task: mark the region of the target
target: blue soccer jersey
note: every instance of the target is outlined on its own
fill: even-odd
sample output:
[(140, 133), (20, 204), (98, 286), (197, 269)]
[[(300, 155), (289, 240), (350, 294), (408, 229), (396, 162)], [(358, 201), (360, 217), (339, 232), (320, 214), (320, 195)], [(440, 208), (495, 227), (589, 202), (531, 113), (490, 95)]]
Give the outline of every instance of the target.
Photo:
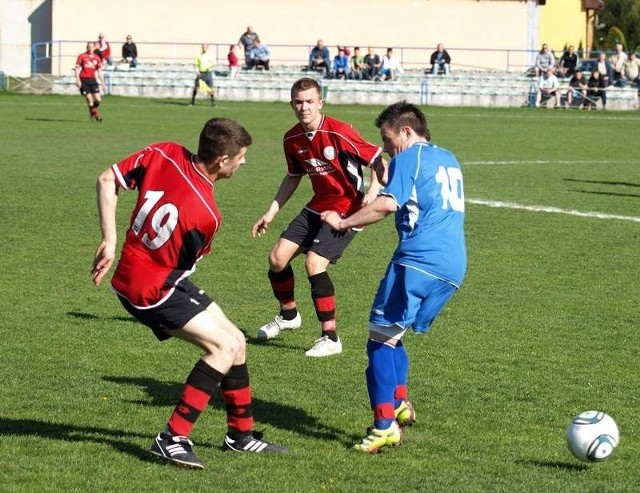
[(466, 272), (466, 249), (464, 235), (464, 212), (465, 208), (462, 175), (459, 163), (453, 154), (432, 144), (426, 143), (416, 143), (410, 148), (394, 156), (389, 165), (388, 184), (379, 194), (392, 197), (399, 207), (395, 215), (396, 228), (399, 235), (399, 242), (391, 262), (411, 267), (444, 280), (459, 288)]

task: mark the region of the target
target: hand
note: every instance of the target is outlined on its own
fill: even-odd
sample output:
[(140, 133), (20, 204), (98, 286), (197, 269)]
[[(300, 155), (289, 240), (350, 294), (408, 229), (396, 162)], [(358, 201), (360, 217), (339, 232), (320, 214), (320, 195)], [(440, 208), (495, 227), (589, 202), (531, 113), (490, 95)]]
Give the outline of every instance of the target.
[(94, 285), (99, 286), (113, 263), (115, 256), (115, 245), (109, 245), (104, 239), (99, 246), (95, 254), (91, 272), (92, 278)]
[(372, 202), (374, 201), (377, 196), (377, 190), (369, 190), (363, 197), (361, 203), (363, 207)]
[(260, 237), (267, 232), (269, 225), (273, 218), (266, 214), (265, 214), (253, 225), (252, 230), (252, 238)]
[(321, 213), (320, 217), (322, 221), (329, 225), (333, 230), (340, 231), (346, 228), (341, 228), (342, 217), (335, 211), (326, 211)]

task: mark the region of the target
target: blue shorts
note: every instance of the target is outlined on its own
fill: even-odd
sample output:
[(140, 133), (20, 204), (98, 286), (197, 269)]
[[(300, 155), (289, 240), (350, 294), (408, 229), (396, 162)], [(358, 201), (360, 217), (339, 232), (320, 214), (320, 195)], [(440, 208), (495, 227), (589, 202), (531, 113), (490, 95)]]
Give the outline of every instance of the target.
[(392, 263), (388, 267), (387, 271), (378, 288), (369, 317), (369, 322), (374, 325), (387, 326), (396, 325), (404, 329), (411, 328), (416, 332), (420, 333), (428, 331), (433, 322), (458, 288), (452, 284), (408, 266)]

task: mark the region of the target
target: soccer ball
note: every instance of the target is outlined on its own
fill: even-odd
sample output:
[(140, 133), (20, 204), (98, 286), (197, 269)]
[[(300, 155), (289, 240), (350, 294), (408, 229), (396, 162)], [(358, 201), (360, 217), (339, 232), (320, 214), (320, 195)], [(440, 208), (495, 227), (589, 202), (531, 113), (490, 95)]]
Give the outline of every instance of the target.
[(583, 412), (575, 417), (567, 427), (566, 436), (568, 446), (573, 455), (581, 460), (589, 462), (596, 462), (603, 461), (612, 454), (619, 442), (619, 430), (613, 418), (603, 412), (590, 410)]

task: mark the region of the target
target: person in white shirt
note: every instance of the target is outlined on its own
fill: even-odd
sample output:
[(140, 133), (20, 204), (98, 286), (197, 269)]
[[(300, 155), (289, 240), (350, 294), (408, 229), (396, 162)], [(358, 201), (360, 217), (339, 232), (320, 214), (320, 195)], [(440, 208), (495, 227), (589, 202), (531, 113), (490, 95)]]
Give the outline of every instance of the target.
[(549, 67), (542, 75), (539, 80), (535, 106), (539, 107), (542, 102), (552, 98), (554, 99), (556, 109), (560, 107), (560, 99), (559, 82), (552, 67)]
[(623, 50), (623, 45), (619, 41), (616, 45), (615, 53), (611, 57), (610, 61), (612, 66), (613, 72), (613, 78), (612, 83), (618, 86), (624, 86), (624, 65), (628, 58), (627, 54)]
[(380, 74), (381, 77), (386, 80), (391, 80), (396, 78), (400, 74), (405, 73), (401, 65), (400, 60), (393, 55), (393, 49), (388, 47), (386, 54), (382, 60), (382, 64)]

